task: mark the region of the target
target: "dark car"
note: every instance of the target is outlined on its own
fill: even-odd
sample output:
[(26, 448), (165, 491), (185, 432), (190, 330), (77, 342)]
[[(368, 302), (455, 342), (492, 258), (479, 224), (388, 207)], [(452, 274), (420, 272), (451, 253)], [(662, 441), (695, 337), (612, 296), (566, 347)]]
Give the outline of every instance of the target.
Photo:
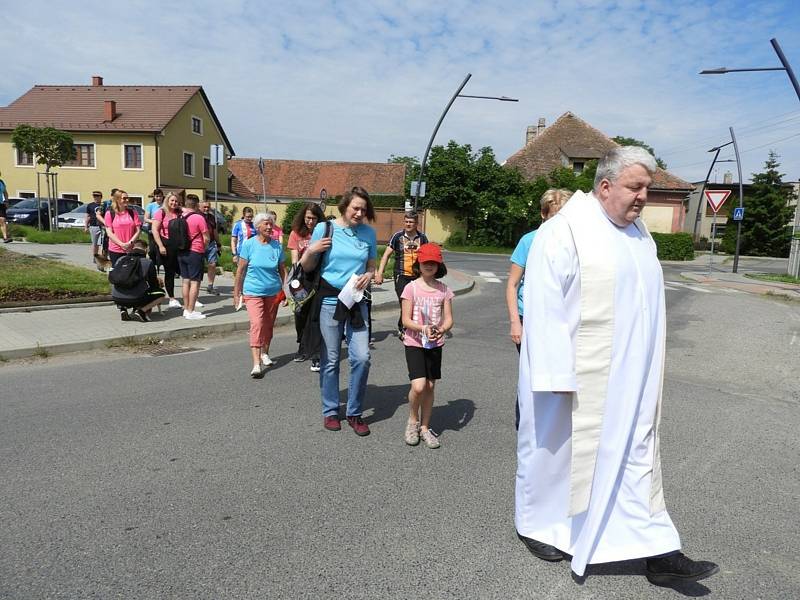
[[(22, 201), (7, 210), (7, 222), (20, 225), (38, 226), (41, 218), (41, 224), (43, 229), (49, 229), (50, 225), (49, 220), (48, 202), (47, 199), (37, 198), (30, 198)], [(53, 202), (51, 206), (55, 208), (57, 204), (57, 214), (61, 214), (69, 212), (82, 205), (79, 201), (70, 199), (59, 198)]]

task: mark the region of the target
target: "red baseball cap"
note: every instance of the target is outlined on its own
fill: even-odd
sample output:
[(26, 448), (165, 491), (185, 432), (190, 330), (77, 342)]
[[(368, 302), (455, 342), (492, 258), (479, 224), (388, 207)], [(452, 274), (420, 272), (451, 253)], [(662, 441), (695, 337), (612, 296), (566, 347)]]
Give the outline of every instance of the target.
[(417, 259), (419, 263), (428, 262), (435, 262), (443, 264), (443, 259), (440, 247), (436, 244), (432, 243), (425, 243), (418, 248)]

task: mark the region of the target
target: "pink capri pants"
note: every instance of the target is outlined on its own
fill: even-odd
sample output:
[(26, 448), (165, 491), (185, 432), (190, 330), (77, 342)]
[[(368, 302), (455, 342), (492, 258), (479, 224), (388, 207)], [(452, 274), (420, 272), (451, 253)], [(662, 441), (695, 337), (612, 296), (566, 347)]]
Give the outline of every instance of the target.
[(273, 336), (273, 331), (279, 305), (282, 299), (280, 293), (273, 296), (244, 296), (244, 301), (250, 322), (249, 337), (250, 347), (261, 347), (269, 345)]

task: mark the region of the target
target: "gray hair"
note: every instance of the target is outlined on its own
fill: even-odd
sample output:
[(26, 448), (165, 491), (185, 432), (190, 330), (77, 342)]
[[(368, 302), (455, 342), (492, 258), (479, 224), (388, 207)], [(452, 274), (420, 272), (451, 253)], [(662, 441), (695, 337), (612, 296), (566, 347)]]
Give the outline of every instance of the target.
[(275, 221), (274, 217), (268, 213), (259, 213), (255, 215), (253, 221), (253, 225), (257, 228), (260, 224), (262, 222), (266, 220), (272, 222), (274, 226)]
[(655, 174), (657, 167), (655, 159), (652, 155), (644, 149), (638, 146), (619, 146), (609, 151), (600, 161), (597, 168), (593, 186), (596, 191), (600, 183), (604, 178), (613, 183), (626, 168), (638, 164), (645, 168), (651, 176)]

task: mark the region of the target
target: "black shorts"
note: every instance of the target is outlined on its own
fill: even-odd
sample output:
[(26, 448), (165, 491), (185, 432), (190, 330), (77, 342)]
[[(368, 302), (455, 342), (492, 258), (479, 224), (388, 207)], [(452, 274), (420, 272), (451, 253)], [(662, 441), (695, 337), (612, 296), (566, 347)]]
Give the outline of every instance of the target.
[(204, 253), (191, 252), (182, 252), (178, 253), (178, 260), (179, 270), (181, 278), (193, 281), (202, 281), (203, 275), (203, 266)]
[(6, 203), (0, 203), (0, 218), (5, 218), (7, 213), (6, 214), (7, 207)]
[(424, 378), (430, 380), (437, 380), (441, 379), (441, 368), (442, 346), (430, 349), (417, 347), (405, 346), (405, 353), (409, 376), (409, 380)]

